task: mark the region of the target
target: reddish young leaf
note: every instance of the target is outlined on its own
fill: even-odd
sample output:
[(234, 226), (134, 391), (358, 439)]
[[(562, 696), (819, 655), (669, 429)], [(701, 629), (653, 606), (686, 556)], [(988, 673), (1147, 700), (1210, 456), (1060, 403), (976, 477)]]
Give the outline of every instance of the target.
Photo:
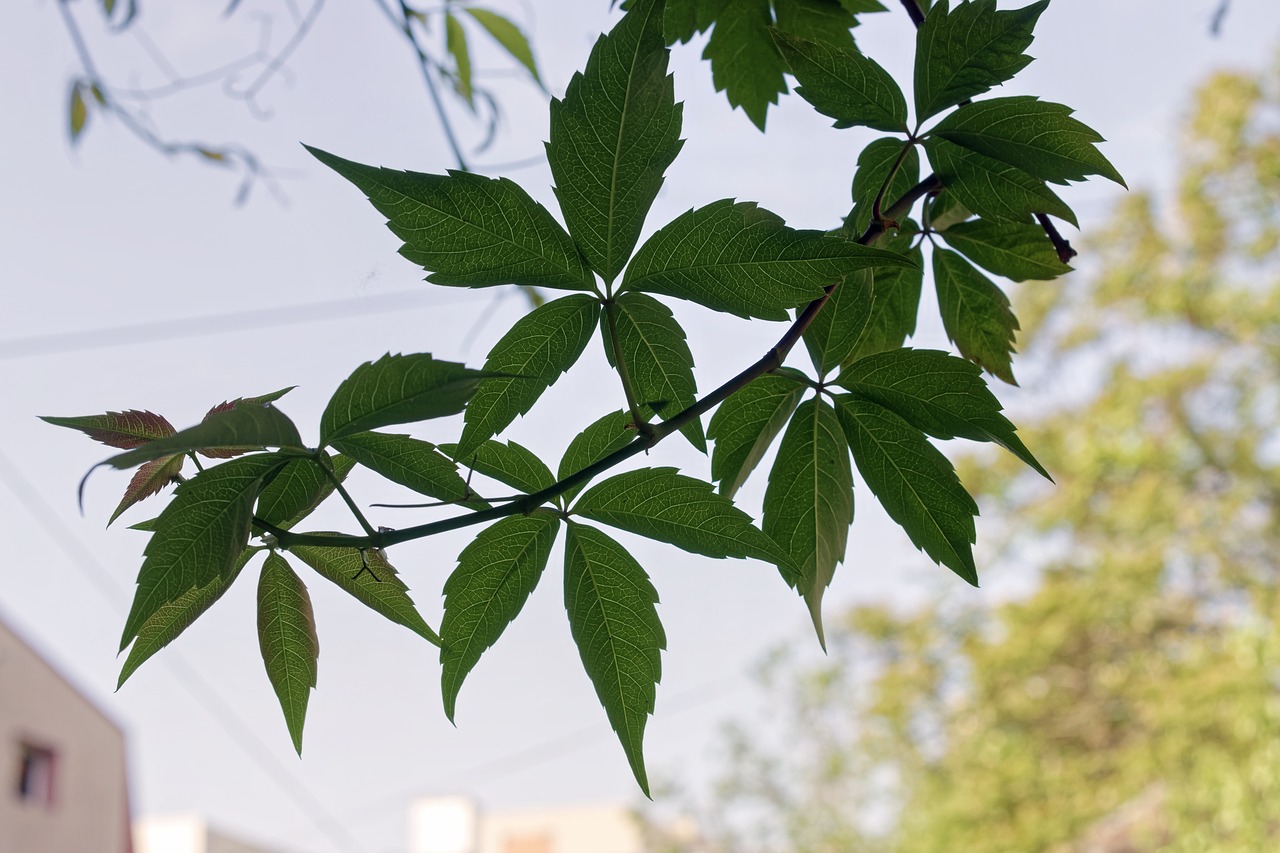
[(185, 458), (183, 454), (176, 454), (144, 463), (135, 473), (128, 486), (121, 501), (109, 519), (108, 526), (124, 511), (134, 504), (157, 493), (166, 485), (172, 482), (182, 469)]
[(51, 424), (75, 429), (83, 432), (93, 439), (110, 446), (126, 450), (135, 448), (150, 441), (174, 434), (176, 430), (163, 416), (144, 410), (129, 410), (121, 412), (109, 412), (99, 415), (72, 417), (41, 416), (41, 419)]
[[(202, 421), (206, 421), (213, 415), (217, 413), (230, 410), (242, 405), (266, 405), (274, 402), (282, 397), (296, 386), (291, 386), (275, 392), (259, 396), (238, 398), (215, 405), (207, 412)], [(258, 449), (257, 447), (203, 449), (198, 452), (207, 458), (218, 459), (232, 458)]]

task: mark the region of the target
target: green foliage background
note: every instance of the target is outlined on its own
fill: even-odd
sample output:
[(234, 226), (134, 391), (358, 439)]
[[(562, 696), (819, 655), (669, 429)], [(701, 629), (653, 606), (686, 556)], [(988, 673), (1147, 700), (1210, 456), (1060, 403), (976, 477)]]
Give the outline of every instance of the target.
[[(1055, 486), (1032, 480), (1010, 457), (970, 457), (960, 467), (990, 526), (1004, 531), (993, 555), (999, 593), (984, 606), (948, 593), (914, 613), (869, 606), (844, 614), (828, 632), (830, 664), (799, 672), (785, 650), (765, 666), (765, 681), (789, 729), (774, 749), (752, 730), (734, 730), (727, 771), (707, 813), (700, 851), (1146, 851), (1261, 851), (1280, 844), (1280, 525), (1280, 79), (1279, 68), (1261, 76), (1222, 72), (1205, 83), (1188, 110), (1177, 197), (1162, 203), (1144, 193), (1126, 200), (1095, 238), (1100, 270), (1086, 280), (1026, 286), (1017, 299), (1029, 361), (1038, 365), (1033, 416), (1023, 419), (1020, 434), (1054, 475)], [(1088, 377), (1086, 398), (1066, 402), (1060, 391), (1067, 377)], [(689, 843), (667, 837), (653, 849), (691, 850)]]

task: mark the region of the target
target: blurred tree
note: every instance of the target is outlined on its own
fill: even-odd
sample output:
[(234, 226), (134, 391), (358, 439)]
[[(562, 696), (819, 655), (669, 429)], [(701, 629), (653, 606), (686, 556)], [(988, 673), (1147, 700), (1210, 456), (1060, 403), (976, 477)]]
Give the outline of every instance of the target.
[(731, 851), (1091, 851), (1280, 849), (1280, 406), (1280, 73), (1267, 77), (1219, 73), (1199, 91), (1187, 122), (1177, 204), (1159, 207), (1147, 194), (1126, 199), (1100, 243), (1102, 271), (1091, 278), (1027, 286), (1021, 294), (1027, 365), (1041, 365), (1039, 419), (1020, 418), (1026, 442), (1057, 479), (1057, 486), (1034, 482), (1012, 459), (991, 457), (963, 472), (992, 527), (1007, 519), (997, 581), (1035, 590), (1019, 596), (1009, 584), (987, 610), (945, 599), (907, 616), (879, 606), (850, 612), (835, 633), (830, 666), (797, 675), (784, 652), (766, 668), (766, 682), (790, 724), (783, 741), (768, 747), (744, 730), (733, 734), (730, 767), (703, 822), (708, 840), (696, 845), (668, 842), (667, 849)]

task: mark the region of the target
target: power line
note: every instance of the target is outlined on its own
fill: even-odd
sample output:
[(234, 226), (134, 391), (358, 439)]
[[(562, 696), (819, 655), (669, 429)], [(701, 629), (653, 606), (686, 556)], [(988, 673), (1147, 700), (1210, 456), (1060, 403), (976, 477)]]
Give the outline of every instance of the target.
[[(359, 851), (363, 849), (350, 833), (332, 816), (332, 811), (296, 780), (283, 765), (272, 759), (270, 749), (221, 697), (216, 689), (193, 668), (173, 649), (158, 659), (176, 680), (197, 702), (213, 721), (310, 820), (338, 851)], [(73, 565), (116, 610), (120, 611), (126, 592), (4, 453), (0, 449), (0, 479)]]
[[(454, 790), (464, 781), (472, 785), (505, 777), (554, 761), (570, 753), (579, 751), (598, 742), (612, 739), (612, 732), (601, 722), (553, 737), (511, 753), (473, 765), (458, 772), (440, 776), (433, 780), (381, 796), (347, 811), (347, 819), (364, 821), (404, 807), (404, 798), (420, 794), (424, 791), (450, 785)], [(664, 704), (663, 717), (669, 718), (710, 703), (742, 688), (742, 674), (735, 674), (676, 693)]]
[(274, 308), (264, 308), (181, 319), (155, 321), (88, 330), (56, 333), (0, 341), (0, 360), (8, 360), (219, 334), (238, 331), (281, 327), (475, 301), (475, 297), (442, 301), (428, 289), (393, 293)]

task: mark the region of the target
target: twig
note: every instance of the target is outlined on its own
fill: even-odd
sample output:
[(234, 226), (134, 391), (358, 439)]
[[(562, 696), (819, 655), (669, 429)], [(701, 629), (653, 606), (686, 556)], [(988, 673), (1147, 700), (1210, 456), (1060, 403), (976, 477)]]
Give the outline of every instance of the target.
[[(649, 449), (682, 427), (709, 411), (755, 379), (780, 367), (828, 300), (838, 283), (825, 287), (824, 295), (808, 304), (775, 345), (754, 363), (671, 418), (649, 425), (648, 433), (639, 435), (624, 447), (544, 489), (515, 499), (505, 505), (397, 530), (378, 530), (375, 534), (363, 536), (297, 533), (281, 529), (256, 518), (253, 523), (259, 531), (271, 534), (282, 548), (311, 545), (359, 548), (377, 547), (382, 548), (519, 514), (527, 514), (573, 488), (586, 483), (599, 474)], [(886, 216), (894, 219), (904, 216), (919, 199), (942, 187), (936, 176), (931, 175), (907, 192), (886, 211)], [(883, 224), (873, 222), (856, 242), (871, 246), (886, 232)]]

